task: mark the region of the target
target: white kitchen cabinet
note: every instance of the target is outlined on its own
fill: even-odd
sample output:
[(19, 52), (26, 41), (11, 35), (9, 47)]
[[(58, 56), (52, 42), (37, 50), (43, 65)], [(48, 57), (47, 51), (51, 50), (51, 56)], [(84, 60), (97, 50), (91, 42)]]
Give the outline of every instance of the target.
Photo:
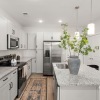
[(53, 40), (56, 41), (60, 41), (61, 33), (59, 32), (54, 32), (53, 35)]
[(12, 73), (13, 77), (11, 79), (11, 88), (12, 86), (11, 91), (11, 99), (9, 100), (14, 100), (16, 96), (17, 92), (17, 88), (18, 90), (17, 85), (17, 71), (15, 71)]
[(43, 32), (38, 32), (36, 38), (36, 49), (43, 49)]
[(60, 39), (61, 33), (59, 32), (50, 32), (52, 33), (45, 32), (44, 35), (44, 41), (60, 41)]
[(20, 33), (20, 49), (27, 49), (27, 35), (21, 28)]
[(32, 60), (31, 60), (27, 62), (27, 80), (29, 78), (32, 72)]
[(9, 80), (9, 83), (4, 84), (0, 89), (0, 96), (1, 100), (10, 100), (10, 83), (9, 85), (10, 81)]
[(8, 19), (7, 26), (7, 34), (13, 35), (17, 36), (17, 32), (15, 23), (14, 23), (9, 20)]
[(0, 50), (7, 50), (7, 19), (4, 17), (0, 16)]
[(7, 75), (2, 79), (0, 81), (1, 84), (0, 85), (1, 86), (0, 89), (0, 97), (1, 99), (0, 100), (2, 99), (3, 100), (14, 100), (17, 95), (17, 69), (15, 70), (9, 74)]
[(28, 48), (29, 50), (34, 49), (32, 50), (36, 49), (36, 35), (31, 33), (28, 33)]
[[(94, 49), (95, 49), (95, 52), (88, 53), (90, 54), (86, 56), (84, 56), (84, 63), (87, 65), (96, 65), (100, 66), (100, 60), (98, 60), (100, 57), (100, 35), (96, 35), (88, 37), (89, 43), (93, 50)], [(95, 48), (96, 46), (97, 48), (96, 50)], [(97, 42), (94, 42), (95, 41)]]
[(44, 32), (44, 41), (49, 41), (53, 40), (53, 33), (52, 32), (50, 33), (46, 32), (45, 34)]
[(32, 59), (32, 73), (36, 73), (37, 71), (36, 59)]
[(43, 50), (37, 50), (36, 53), (36, 59), (37, 69), (37, 73), (43, 73)]

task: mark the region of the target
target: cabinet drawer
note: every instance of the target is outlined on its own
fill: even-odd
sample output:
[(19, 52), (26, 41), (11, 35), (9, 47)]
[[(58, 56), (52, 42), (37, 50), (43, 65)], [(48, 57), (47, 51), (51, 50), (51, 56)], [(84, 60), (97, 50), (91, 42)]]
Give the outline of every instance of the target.
[(0, 80), (0, 87), (7, 83), (11, 78), (11, 74), (9, 74), (7, 75)]
[(17, 75), (17, 69), (12, 72), (11, 73), (11, 77), (16, 77)]

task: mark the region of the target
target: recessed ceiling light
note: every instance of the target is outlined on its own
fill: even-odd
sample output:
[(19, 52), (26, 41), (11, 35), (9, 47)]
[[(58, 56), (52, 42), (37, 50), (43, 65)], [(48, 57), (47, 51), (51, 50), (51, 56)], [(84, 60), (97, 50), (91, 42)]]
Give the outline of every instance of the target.
[(62, 20), (57, 21), (60, 23), (62, 23)]
[(43, 20), (40, 20), (37, 22), (42, 23), (43, 23)]

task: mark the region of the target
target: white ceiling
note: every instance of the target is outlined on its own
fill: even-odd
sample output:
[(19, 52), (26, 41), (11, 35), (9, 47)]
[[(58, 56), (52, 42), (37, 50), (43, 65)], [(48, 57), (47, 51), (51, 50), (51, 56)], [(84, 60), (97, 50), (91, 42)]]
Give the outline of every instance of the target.
[[(79, 13), (79, 26), (83, 26), (87, 24), (90, 20), (90, 4), (91, 0), (0, 0), (0, 7), (2, 8), (15, 19), (22, 25), (26, 27), (37, 26), (39, 25), (38, 21), (39, 19), (43, 19), (44, 21), (44, 23), (42, 23), (42, 26), (47, 26), (45, 25), (52, 26), (59, 25), (58, 20), (61, 19), (63, 20), (63, 23), (67, 22), (69, 26), (75, 26), (76, 24), (76, 12), (74, 8), (74, 7), (78, 5), (80, 6)], [(100, 0), (93, 0), (93, 20), (96, 20), (100, 18)], [(27, 16), (23, 16), (22, 12), (27, 12), (28, 14)]]

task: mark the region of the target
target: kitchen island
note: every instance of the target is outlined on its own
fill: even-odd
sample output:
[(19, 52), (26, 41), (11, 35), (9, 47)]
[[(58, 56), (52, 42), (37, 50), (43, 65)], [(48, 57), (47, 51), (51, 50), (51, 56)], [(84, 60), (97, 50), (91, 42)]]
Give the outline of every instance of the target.
[(99, 94), (100, 78), (100, 73), (99, 71), (94, 69), (95, 68), (90, 68), (89, 66), (83, 65), (80, 66), (79, 74), (77, 75), (72, 75), (69, 73), (69, 69), (68, 68), (66, 69), (62, 69), (57, 67), (57, 64), (61, 64), (59, 63), (53, 63), (54, 73), (54, 85), (55, 83), (54, 90), (54, 100), (68, 100), (66, 99), (71, 100), (100, 100)]

